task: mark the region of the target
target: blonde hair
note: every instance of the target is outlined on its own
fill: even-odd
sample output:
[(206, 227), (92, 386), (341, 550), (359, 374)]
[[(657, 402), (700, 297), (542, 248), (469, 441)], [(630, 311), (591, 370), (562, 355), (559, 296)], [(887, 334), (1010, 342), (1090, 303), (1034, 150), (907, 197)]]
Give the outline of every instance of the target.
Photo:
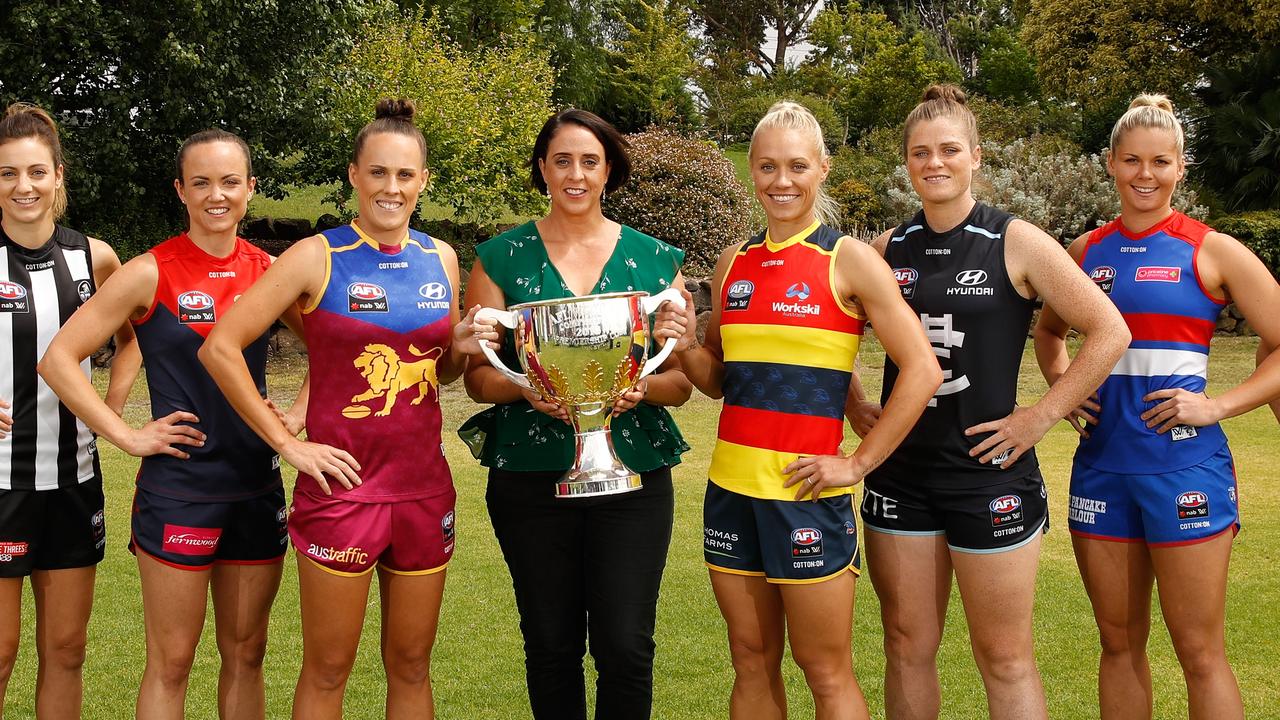
[[(789, 129), (798, 131), (810, 138), (818, 151), (820, 161), (824, 162), (830, 159), (820, 124), (808, 109), (797, 103), (783, 100), (772, 105), (754, 128), (751, 139), (752, 148), (756, 137), (764, 129)], [(834, 227), (840, 222), (841, 212), (839, 205), (827, 192), (823, 185), (819, 184), (818, 191), (814, 206), (814, 215), (822, 224)]]
[[(17, 102), (8, 106), (0, 123), (0, 146), (12, 140), (35, 138), (42, 142), (49, 149), (56, 169), (64, 166), (64, 157), (56, 124), (49, 114), (41, 108), (29, 103)], [(52, 206), (55, 220), (61, 219), (67, 209), (68, 199), (64, 182), (56, 188)]]
[(1113, 154), (1121, 138), (1127, 132), (1136, 128), (1150, 128), (1167, 130), (1175, 135), (1178, 155), (1184, 154), (1185, 135), (1181, 124), (1175, 114), (1172, 102), (1165, 94), (1142, 93), (1133, 99), (1128, 109), (1120, 118), (1113, 127), (1110, 138), (1110, 149)]
[(908, 115), (904, 124), (902, 149), (904, 158), (907, 152), (910, 136), (915, 127), (920, 123), (944, 117), (959, 121), (964, 130), (971, 150), (980, 146), (976, 118), (968, 106), (966, 93), (957, 86), (949, 84), (933, 84), (926, 88), (922, 95), (921, 101)]

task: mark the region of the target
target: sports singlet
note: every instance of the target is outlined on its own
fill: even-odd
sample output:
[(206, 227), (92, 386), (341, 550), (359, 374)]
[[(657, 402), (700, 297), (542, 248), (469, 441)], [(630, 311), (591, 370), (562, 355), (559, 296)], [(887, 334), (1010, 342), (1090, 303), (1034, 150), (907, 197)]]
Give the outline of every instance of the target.
[[(197, 352), (218, 319), (271, 266), (271, 256), (239, 237), (232, 252), (223, 259), (207, 254), (183, 232), (150, 250), (158, 270), (156, 293), (148, 312), (133, 323), (146, 370), (153, 419), (178, 411), (193, 412), (200, 420), (193, 424), (207, 435), (204, 446), (180, 446), (191, 457), (185, 460), (162, 454), (143, 458), (137, 480), (138, 486), (157, 495), (186, 501), (223, 502), (244, 499), (273, 491), (281, 485), (278, 456), (239, 416), (198, 359)], [(243, 350), (244, 358), (260, 395), (266, 396), (265, 372), (268, 336), (266, 332)]]
[[(727, 490), (760, 499), (793, 500), (796, 490), (783, 487), (785, 467), (801, 455), (836, 455), (843, 437), (844, 408), (865, 321), (861, 315), (844, 305), (834, 291), (835, 262), (842, 242), (857, 242), (817, 222), (783, 242), (774, 242), (766, 232), (751, 238), (738, 250), (723, 280), (720, 328), (725, 371), (722, 386), (724, 398), (709, 474), (710, 481)], [(831, 488), (823, 496), (849, 494), (851, 488)]]
[(1080, 264), (1120, 310), (1133, 336), (1127, 351), (1098, 391), (1101, 408), (1099, 423), (1080, 444), (1076, 457), (1090, 467), (1107, 472), (1149, 474), (1182, 469), (1202, 462), (1222, 448), (1227, 439), (1218, 423), (1198, 428), (1180, 424), (1162, 435), (1146, 425), (1139, 415), (1159, 403), (1141, 400), (1148, 392), (1179, 387), (1198, 394), (1206, 387), (1208, 354), (1217, 318), (1226, 303), (1209, 295), (1202, 285), (1196, 267), (1197, 254), (1210, 228), (1177, 211), (1141, 234), (1129, 233), (1117, 219), (1090, 233)]
[[(412, 230), (401, 247), (383, 247), (352, 224), (321, 233), (328, 247), (325, 289), (304, 310), (304, 326), (310, 359), (311, 387), (307, 416), (308, 439), (348, 451), (360, 465), (361, 485), (349, 491), (329, 480), (334, 496), (345, 500), (376, 503), (427, 498), (450, 491), (453, 482), (443, 449), (436, 363), (447, 351), (451, 338), (450, 309), (455, 299), (433, 238)], [(304, 492), (321, 493), (315, 481), (299, 479), (298, 487)]]
[[(81, 233), (56, 225), (50, 240), (34, 251), (12, 241), (0, 230), (0, 397), (10, 402), (13, 427), (7, 439), (0, 439), (0, 490), (51, 490), (101, 478), (95, 437), (88, 427), (71, 413), (37, 373), (37, 364), (58, 330), (96, 290), (88, 239)], [(89, 358), (80, 364), (87, 378), (92, 372)]]
[[(1012, 285), (1005, 265), (1005, 237), (1012, 215), (976, 202), (968, 217), (947, 232), (937, 233), (929, 228), (922, 211), (893, 231), (884, 255), (895, 274), (904, 299), (919, 316), (943, 372), (944, 380), (915, 426), (881, 469), (922, 482), (958, 487), (978, 487), (1014, 479), (1038, 469), (1034, 450), (1026, 452), (1004, 476), (998, 463), (983, 464), (967, 453), (990, 434), (964, 436), (965, 428), (1008, 416), (1015, 407), (1019, 370), (1035, 301), (1023, 298)], [(886, 357), (881, 404), (887, 401), (900, 371), (890, 358)]]

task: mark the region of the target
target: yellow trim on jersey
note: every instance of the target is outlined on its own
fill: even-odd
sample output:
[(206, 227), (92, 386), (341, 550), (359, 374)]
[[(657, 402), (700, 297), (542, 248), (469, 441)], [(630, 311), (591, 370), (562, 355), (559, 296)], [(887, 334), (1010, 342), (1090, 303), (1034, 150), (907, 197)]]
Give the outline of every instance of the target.
[[(785, 248), (791, 245), (801, 243), (820, 227), (821, 223), (816, 218), (811, 225), (797, 233), (780, 242), (773, 241), (768, 230), (766, 229), (764, 240), (764, 246), (771, 251), (777, 251)], [(815, 249), (825, 254), (830, 252), (806, 242)]]
[[(725, 490), (757, 499), (789, 501), (796, 501), (797, 487), (784, 487), (783, 482), (787, 475), (783, 469), (802, 455), (795, 453), (789, 453), (751, 447), (717, 439), (713, 451), (708, 476), (711, 482)], [(822, 490), (819, 496), (825, 498), (853, 494), (854, 487), (835, 487)], [(751, 475), (743, 476), (744, 471)]]
[(403, 576), (422, 576), (436, 574), (441, 572), (447, 569), (449, 563), (447, 560), (443, 565), (430, 569), (418, 571), (404, 571), (391, 568), (380, 562), (376, 565), (381, 569), (392, 574)]
[(765, 577), (764, 571), (747, 571), (729, 568), (713, 564), (704, 560), (704, 565), (713, 571), (740, 576), (755, 577)]
[(817, 578), (805, 579), (798, 579), (776, 578), (766, 577), (767, 582), (773, 584), (796, 585), (812, 585), (824, 582), (833, 579), (847, 571), (853, 573), (855, 577), (861, 577), (861, 570), (853, 565), (853, 560), (851, 559), (848, 566), (831, 574)]
[(419, 248), (423, 252), (427, 254), (438, 254), (438, 248), (433, 244), (432, 248), (427, 248), (420, 242), (417, 239), (410, 236), (405, 242), (402, 247), (406, 247), (411, 244)]
[(838, 258), (839, 252), (846, 240), (851, 240), (851, 236), (843, 235), (836, 242), (833, 247), (832, 256), (828, 266), (829, 270), (828, 285), (835, 299), (835, 304), (847, 315), (856, 319), (865, 320), (866, 317), (846, 305), (845, 298), (837, 296), (838, 286), (836, 282)]
[(862, 336), (853, 333), (812, 327), (777, 325), (760, 325), (749, 323), (721, 324), (720, 331), (724, 362), (762, 362), (778, 364), (792, 364), (848, 372), (852, 372)]
[(304, 553), (299, 552), (298, 554), (321, 570), (329, 574), (342, 577), (361, 577), (372, 572), (375, 566), (371, 566), (366, 570), (354, 573), (341, 571), (330, 568), (320, 563)]
[[(359, 227), (357, 223), (353, 221), (351, 226), (363, 242), (376, 250), (380, 250), (381, 244), (366, 233)], [(410, 241), (410, 236), (407, 230), (404, 238), (399, 242), (399, 246), (402, 248)], [(338, 251), (349, 249), (348, 247), (338, 249)]]

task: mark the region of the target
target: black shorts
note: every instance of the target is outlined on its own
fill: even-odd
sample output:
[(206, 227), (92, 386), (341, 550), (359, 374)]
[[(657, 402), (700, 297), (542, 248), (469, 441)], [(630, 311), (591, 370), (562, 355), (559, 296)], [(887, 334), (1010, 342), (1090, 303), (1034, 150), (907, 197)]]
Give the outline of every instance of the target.
[(858, 573), (860, 569), (859, 549), (852, 494), (821, 498), (818, 502), (759, 499), (728, 491), (708, 481), (704, 504), (704, 560), (712, 570), (742, 575), (763, 576), (768, 582), (800, 584), (818, 582), (832, 578), (847, 570)]
[(105, 540), (104, 496), (101, 479), (93, 479), (75, 486), (46, 490), (0, 490), (0, 577), (11, 578), (29, 576), (34, 570), (51, 570), (89, 567), (101, 562), (104, 556)]
[(129, 550), (135, 554), (140, 551), (163, 563), (180, 569), (203, 570), (216, 563), (248, 564), (267, 564), (281, 561), (287, 549), (286, 510), (283, 487), (269, 493), (242, 500), (226, 502), (194, 502), (169, 498), (138, 488), (135, 494), (132, 513), (132, 532)]
[(926, 486), (880, 471), (866, 478), (861, 515), (867, 529), (889, 534), (910, 536), (944, 535), (951, 550), (973, 553), (998, 553), (1015, 549), (1029, 542), (1049, 527), (1047, 495), (1039, 469), (1018, 478), (983, 487), (953, 487), (931, 484)]

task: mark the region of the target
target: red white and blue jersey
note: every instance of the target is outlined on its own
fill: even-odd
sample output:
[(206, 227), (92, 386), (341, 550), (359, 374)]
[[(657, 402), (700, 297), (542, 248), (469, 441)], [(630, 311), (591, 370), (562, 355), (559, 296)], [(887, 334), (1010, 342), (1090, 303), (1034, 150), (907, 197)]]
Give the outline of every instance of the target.
[(1155, 390), (1180, 388), (1197, 394), (1205, 389), (1210, 341), (1225, 300), (1211, 296), (1200, 281), (1195, 261), (1209, 227), (1176, 211), (1172, 215), (1140, 234), (1128, 232), (1118, 219), (1092, 232), (1088, 239), (1080, 265), (1120, 310), (1133, 336), (1129, 348), (1098, 391), (1100, 405), (1099, 424), (1090, 429), (1090, 437), (1081, 441), (1076, 458), (1089, 467), (1112, 473), (1151, 474), (1182, 469), (1204, 462), (1227, 442), (1219, 424), (1200, 427), (1181, 425), (1159, 435), (1139, 415), (1159, 403), (1141, 400)]
[[(413, 230), (399, 246), (382, 246), (352, 224), (321, 233), (327, 245), (326, 285), (302, 312), (310, 362), (311, 386), (307, 417), (308, 439), (348, 451), (360, 465), (361, 485), (349, 491), (330, 481), (334, 497), (350, 501), (377, 503), (421, 499), (452, 491), (452, 478), (443, 451), (436, 362), (448, 351), (451, 335), (450, 311), (455, 299), (434, 239)], [(298, 487), (301, 492), (321, 493), (317, 483), (300, 477)]]
[[(204, 446), (180, 446), (191, 458), (184, 460), (162, 454), (143, 458), (137, 485), (160, 496), (189, 501), (222, 502), (243, 499), (271, 492), (281, 485), (278, 455), (238, 416), (196, 355), (217, 320), (271, 266), (271, 256), (239, 237), (232, 252), (224, 258), (208, 255), (183, 232), (150, 250), (158, 269), (156, 294), (145, 316), (133, 322), (146, 370), (153, 419), (186, 410), (200, 418), (194, 425), (207, 435)], [(244, 357), (259, 393), (266, 397), (265, 372), (268, 338), (266, 332), (243, 350)]]
[[(745, 242), (736, 254), (723, 280), (720, 328), (725, 371), (722, 384), (724, 401), (709, 473), (710, 481), (727, 490), (759, 499), (794, 500), (795, 490), (783, 487), (785, 467), (800, 456), (837, 454), (843, 437), (844, 408), (865, 321), (861, 315), (845, 305), (834, 290), (835, 261), (842, 241), (856, 242), (817, 222), (796, 235), (777, 243), (764, 232)], [(833, 488), (823, 492), (824, 496), (848, 494), (851, 488)]]

